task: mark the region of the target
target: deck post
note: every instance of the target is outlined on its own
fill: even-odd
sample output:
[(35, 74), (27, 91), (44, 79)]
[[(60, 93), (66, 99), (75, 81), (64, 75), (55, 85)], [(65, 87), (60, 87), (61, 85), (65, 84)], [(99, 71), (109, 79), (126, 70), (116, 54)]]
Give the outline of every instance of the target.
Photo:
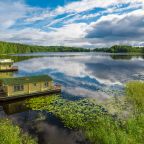
[(7, 86), (7, 93), (9, 97), (10, 95), (9, 90), (9, 86)]
[(28, 92), (30, 95), (30, 83), (28, 83)]

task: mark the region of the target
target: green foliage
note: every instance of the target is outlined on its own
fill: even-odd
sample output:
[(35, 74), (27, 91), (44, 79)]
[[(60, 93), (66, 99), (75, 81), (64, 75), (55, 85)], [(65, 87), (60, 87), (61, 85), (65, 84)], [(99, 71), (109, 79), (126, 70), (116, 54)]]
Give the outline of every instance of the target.
[(89, 49), (79, 48), (72, 47), (56, 46), (35, 46), (22, 44), (14, 43), (4, 42), (0, 42), (0, 50), (1, 54), (12, 54), (25, 53), (40, 52), (86, 52), (90, 51)]
[(14, 126), (9, 120), (5, 119), (1, 119), (0, 122), (0, 144), (36, 144), (36, 141), (26, 134), (23, 134), (18, 126)]
[(144, 112), (144, 82), (140, 82), (137, 81), (133, 82), (129, 82), (126, 86), (126, 94), (127, 98), (126, 96), (128, 102), (133, 106), (133, 110), (135, 113), (136, 114), (138, 113), (139, 114)]
[(102, 52), (117, 53), (144, 53), (144, 47), (135, 47), (124, 45), (115, 45), (110, 48), (98, 48), (100, 49), (97, 48), (92, 51), (95, 51)]
[(89, 118), (94, 116), (95, 117), (98, 115), (105, 114), (105, 112), (103, 112), (103, 109), (97, 105), (96, 106), (93, 102), (92, 104), (88, 99), (86, 99), (75, 101), (70, 101), (60, 98), (62, 97), (56, 96), (50, 96), (52, 97), (40, 98), (32, 99), (28, 101), (28, 106), (34, 109), (35, 110), (46, 110), (50, 112), (55, 114), (57, 116), (61, 118), (65, 124), (69, 127), (77, 128), (82, 127), (88, 122)]
[(144, 53), (144, 47), (135, 47), (124, 45), (115, 45), (110, 48), (97, 48), (92, 50), (83, 48), (73, 47), (57, 46), (42, 46), (28, 45), (16, 43), (4, 42), (0, 42), (0, 48), (1, 54), (12, 54), (25, 53), (42, 52), (91, 52), (89, 51), (94, 52), (102, 52), (119, 53)]
[[(52, 97), (40, 98), (30, 99), (27, 103), (28, 107), (30, 107), (34, 110), (46, 110), (54, 114), (58, 117), (64, 122), (66, 126), (70, 128), (81, 129), (84, 133), (87, 139), (88, 138), (92, 143), (107, 144), (141, 144), (143, 143), (144, 123), (144, 116), (142, 112), (137, 114), (133, 113), (129, 118), (125, 119), (120, 119), (116, 116), (110, 114), (101, 106), (94, 104), (91, 100), (87, 99), (83, 99), (76, 101), (71, 101), (60, 98), (62, 97), (56, 96), (50, 96)], [(133, 103), (128, 103), (131, 101), (135, 102), (139, 98), (134, 98), (137, 96), (141, 96), (140, 101), (143, 102), (143, 97), (144, 93), (143, 89), (144, 83), (136, 82), (132, 83), (128, 83), (126, 88), (127, 94), (128, 99), (126, 104), (130, 104), (126, 106), (133, 106)], [(138, 102), (134, 103), (136, 106), (141, 107), (139, 104), (139, 99)], [(140, 95), (134, 95), (139, 91)], [(131, 99), (128, 98), (130, 97)], [(140, 111), (142, 110), (141, 108)]]
[(112, 46), (110, 49), (110, 52), (115, 53), (132, 53), (130, 52), (137, 53), (141, 53), (141, 48), (134, 47), (125, 45), (114, 45), (116, 46)]
[(110, 48), (97, 48), (92, 50), (83, 48), (73, 47), (56, 46), (42, 46), (28, 45), (16, 43), (4, 42), (0, 42), (0, 48), (1, 54), (12, 54), (25, 53), (42, 52), (91, 52), (89, 51), (94, 52), (102, 52), (119, 53), (144, 53), (144, 47), (135, 47), (124, 45), (115, 45)]

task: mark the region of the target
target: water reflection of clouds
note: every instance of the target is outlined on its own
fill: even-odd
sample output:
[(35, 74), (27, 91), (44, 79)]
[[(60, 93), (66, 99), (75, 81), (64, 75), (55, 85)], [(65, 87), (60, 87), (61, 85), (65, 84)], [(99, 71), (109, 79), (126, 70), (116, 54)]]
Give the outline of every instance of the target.
[(49, 58), (45, 57), (46, 58), (37, 58), (22, 62), (18, 64), (21, 70), (25, 71), (30, 72), (40, 71), (46, 69), (53, 69), (51, 70), (61, 72), (63, 73), (70, 76), (80, 76), (85, 75), (87, 74), (85, 68), (86, 70), (85, 64), (76, 62), (71, 59), (67, 58), (55, 58), (57, 57), (51, 58), (53, 57)]
[(69, 88), (71, 87), (66, 88), (68, 87), (64, 88), (64, 90), (66, 93), (71, 95), (72, 93), (74, 97), (75, 96), (79, 96), (84, 97), (97, 98), (97, 100), (103, 100), (109, 98), (109, 95), (108, 97), (107, 93), (100, 91), (95, 91), (87, 89), (80, 87), (76, 87), (72, 88), (74, 87)]
[(137, 79), (138, 80), (142, 79), (140, 78), (142, 77), (135, 77), (134, 79), (134, 75), (138, 75), (143, 73), (144, 75), (144, 65), (143, 61), (136, 60), (134, 61), (120, 61), (122, 60), (117, 61), (106, 59), (108, 60), (102, 60), (98, 62), (94, 63), (88, 62), (86, 65), (88, 69), (91, 69), (91, 75), (92, 75), (98, 79), (96, 80), (98, 80), (106, 84), (121, 84), (128, 81)]
[(85, 139), (81, 132), (75, 131), (71, 131), (64, 127), (63, 123), (60, 122), (57, 118), (50, 114), (46, 112), (40, 111), (33, 111), (32, 110), (25, 112), (21, 113), (17, 113), (9, 116), (9, 118), (21, 127), (24, 131), (25, 132), (27, 132), (34, 135), (33, 136), (39, 137), (38, 138), (38, 143), (43, 144), (65, 144), (63, 143), (70, 144), (76, 144), (78, 140), (79, 141), (82, 143), (85, 143)]
[[(71, 89), (70, 91), (69, 89), (69, 94), (71, 91), (71, 94), (78, 93), (85, 95), (96, 95), (92, 92), (97, 90), (102, 89), (105, 87), (114, 88), (114, 86), (119, 86), (123, 84), (124, 82), (137, 79), (138, 80), (142, 79), (142, 78), (144, 74), (144, 65), (143, 60), (138, 58), (138, 59), (135, 58), (131, 60), (113, 60), (110, 56), (88, 55), (82, 55), (84, 56), (66, 57), (48, 57), (36, 58), (17, 63), (20, 69), (19, 75), (32, 74), (48, 74), (52, 76), (56, 81), (58, 81), (68, 87), (73, 89), (73, 93)], [(79, 87), (79, 89), (77, 88), (75, 87)]]

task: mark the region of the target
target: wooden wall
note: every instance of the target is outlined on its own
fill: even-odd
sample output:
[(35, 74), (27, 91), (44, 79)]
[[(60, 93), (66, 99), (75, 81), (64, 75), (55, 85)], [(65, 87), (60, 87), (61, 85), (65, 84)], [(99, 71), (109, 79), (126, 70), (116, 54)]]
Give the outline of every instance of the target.
[(0, 70), (11, 69), (11, 66), (9, 65), (0, 65)]
[(24, 84), (24, 90), (23, 91), (19, 91), (15, 92), (14, 90), (14, 86), (7, 86), (7, 88), (6, 92), (8, 96), (13, 96), (27, 94), (33, 93), (40, 92), (52, 89), (53, 87), (53, 82), (49, 82), (49, 86), (47, 87), (44, 86), (45, 82), (37, 82), (39, 83), (34, 83)]

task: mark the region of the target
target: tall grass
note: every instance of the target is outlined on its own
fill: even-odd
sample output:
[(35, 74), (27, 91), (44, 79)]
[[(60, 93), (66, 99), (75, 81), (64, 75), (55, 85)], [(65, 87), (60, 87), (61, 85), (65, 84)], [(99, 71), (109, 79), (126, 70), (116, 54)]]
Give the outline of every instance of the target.
[(135, 112), (134, 115), (137, 114), (143, 113), (144, 111), (144, 82), (140, 82), (137, 81), (133, 82), (129, 82), (126, 86), (126, 96), (127, 100), (133, 107), (133, 111)]
[(2, 119), (1, 121), (0, 119), (0, 144), (36, 144), (36, 141), (26, 134), (22, 133), (22, 132), (18, 126), (14, 126), (10, 121), (6, 119)]

